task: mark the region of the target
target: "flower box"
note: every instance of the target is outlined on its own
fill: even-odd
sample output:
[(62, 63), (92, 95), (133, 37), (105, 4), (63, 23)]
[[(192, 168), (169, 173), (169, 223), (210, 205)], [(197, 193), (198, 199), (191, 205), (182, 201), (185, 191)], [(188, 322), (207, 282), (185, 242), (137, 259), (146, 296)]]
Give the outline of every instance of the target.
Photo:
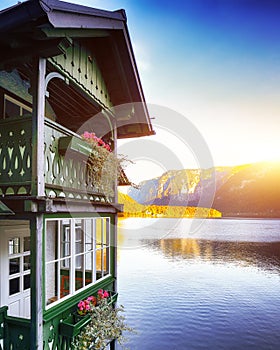
[(75, 315), (71, 314), (70, 316), (61, 322), (60, 327), (60, 335), (65, 336), (69, 338), (72, 338), (78, 335), (83, 328), (90, 322), (91, 318), (90, 314), (86, 314), (85, 316), (80, 316), (78, 322), (76, 319)]
[(59, 154), (65, 155), (66, 153), (73, 156), (77, 155), (76, 156), (88, 158), (91, 153), (92, 153), (92, 149), (91, 145), (87, 142), (75, 136), (67, 136), (63, 137), (60, 137), (58, 141), (58, 148)]
[[(69, 315), (66, 319), (61, 322), (60, 327), (60, 334), (69, 338), (72, 338), (79, 334), (82, 329), (87, 325), (90, 323), (91, 317), (90, 313), (83, 315), (79, 315), (78, 313), (74, 313), (74, 314)], [(113, 292), (109, 290), (108, 305), (110, 305), (116, 303), (118, 297), (118, 293)]]

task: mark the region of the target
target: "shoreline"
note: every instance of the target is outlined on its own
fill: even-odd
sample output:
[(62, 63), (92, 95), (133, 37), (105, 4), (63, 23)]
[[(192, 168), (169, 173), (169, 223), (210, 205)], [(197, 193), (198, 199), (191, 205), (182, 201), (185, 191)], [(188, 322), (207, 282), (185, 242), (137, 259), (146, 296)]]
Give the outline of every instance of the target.
[(209, 219), (211, 220), (216, 219), (223, 220), (221, 219), (230, 220), (280, 220), (280, 217), (248, 217), (232, 216), (212, 217), (203, 217), (195, 216), (191, 217), (177, 216), (150, 216), (144, 215), (146, 216), (136, 215), (120, 215), (119, 214), (118, 219), (134, 218), (149, 219)]

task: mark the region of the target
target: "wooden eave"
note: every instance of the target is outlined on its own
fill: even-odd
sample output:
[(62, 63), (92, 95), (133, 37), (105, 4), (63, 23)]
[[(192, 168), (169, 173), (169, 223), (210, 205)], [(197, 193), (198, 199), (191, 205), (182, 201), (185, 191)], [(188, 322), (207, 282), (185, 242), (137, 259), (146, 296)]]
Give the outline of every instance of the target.
[(154, 134), (144, 96), (127, 27), (125, 11), (121, 10), (111, 12), (54, 0), (29, 0), (0, 12), (0, 44), (1, 48), (0, 67), (12, 68), (20, 64), (30, 63), (33, 56), (39, 56), (49, 58), (64, 53), (73, 40), (78, 40), (87, 46), (96, 57), (110, 95), (113, 106), (138, 103), (137, 112), (131, 113), (125, 122), (116, 115), (119, 138), (143, 136)]
[(82, 200), (61, 198), (56, 198), (52, 199), (43, 197), (25, 197), (27, 196), (7, 196), (3, 198), (1, 204), (6, 207), (8, 207), (10, 212), (4, 213), (3, 212), (3, 216), (8, 216), (12, 214), (17, 214), (26, 213), (26, 215), (40, 213), (44, 214), (67, 213), (110, 213), (115, 214), (123, 210), (123, 205), (118, 203), (97, 202), (93, 201)]

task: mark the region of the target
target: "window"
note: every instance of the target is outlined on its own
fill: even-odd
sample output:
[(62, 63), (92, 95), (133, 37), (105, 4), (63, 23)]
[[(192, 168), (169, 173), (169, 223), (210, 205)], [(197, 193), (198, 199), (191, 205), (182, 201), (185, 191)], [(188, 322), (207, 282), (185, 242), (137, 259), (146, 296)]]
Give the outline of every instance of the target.
[(19, 293), (30, 288), (30, 270), (31, 266), (30, 261), (30, 236), (24, 237), (16, 237), (9, 239), (9, 296)]
[(7, 118), (23, 117), (28, 116), (32, 113), (32, 109), (9, 96), (5, 94), (4, 97), (4, 119)]
[(98, 280), (109, 274), (110, 244), (110, 218), (106, 217), (104, 218), (62, 219), (51, 220), (51, 219), (46, 220), (45, 233), (45, 249), (46, 263), (45, 272), (46, 300), (48, 305), (66, 297), (74, 294), (89, 285), (93, 284)]

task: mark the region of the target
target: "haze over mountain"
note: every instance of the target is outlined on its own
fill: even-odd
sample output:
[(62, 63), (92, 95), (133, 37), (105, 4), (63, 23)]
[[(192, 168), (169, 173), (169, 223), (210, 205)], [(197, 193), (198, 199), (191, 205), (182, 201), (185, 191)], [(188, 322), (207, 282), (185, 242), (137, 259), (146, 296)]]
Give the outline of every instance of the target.
[(197, 169), (190, 169), (169, 171), (157, 178), (141, 182), (138, 188), (130, 187), (127, 194), (140, 204), (149, 205), (190, 206), (192, 207), (201, 206), (202, 201), (205, 207), (213, 208), (221, 212), (224, 217), (280, 217), (280, 163), (266, 162), (260, 163), (248, 164), (237, 166), (217, 167), (205, 170)]

